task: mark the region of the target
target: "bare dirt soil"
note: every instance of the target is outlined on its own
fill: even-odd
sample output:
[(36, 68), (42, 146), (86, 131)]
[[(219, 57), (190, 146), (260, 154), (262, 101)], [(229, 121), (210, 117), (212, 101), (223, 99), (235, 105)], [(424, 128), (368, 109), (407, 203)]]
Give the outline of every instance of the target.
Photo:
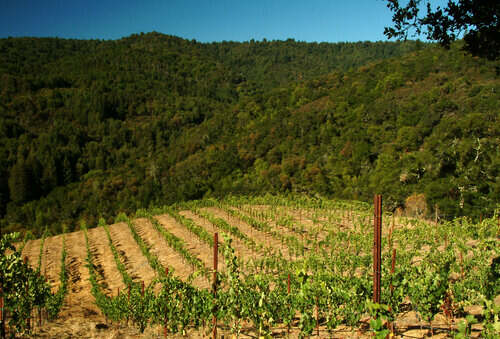
[(45, 238), (43, 253), (40, 272), (46, 277), (52, 288), (52, 293), (58, 290), (60, 283), (60, 277), (62, 254), (63, 239), (63, 235), (57, 235), (57, 236)]
[(143, 255), (139, 246), (133, 237), (128, 225), (125, 223), (117, 223), (108, 227), (114, 245), (120, 255), (121, 259), (125, 266), (129, 275), (134, 282), (143, 282), (147, 285), (154, 279), (155, 273), (144, 255)]
[[(262, 258), (262, 255), (256, 251), (253, 250), (249, 247), (240, 239), (231, 235), (232, 242), (231, 246), (235, 249), (235, 253), (237, 257), (242, 258)], [(217, 232), (220, 234), (227, 232), (215, 226), (209, 221), (205, 218), (201, 217), (190, 211), (182, 211), (180, 214), (190, 219), (194, 222), (199, 226), (203, 227), (207, 232), (213, 233)], [(219, 240), (223, 245), (224, 240), (220, 235)]]
[[(186, 281), (193, 272), (193, 270), (191, 266), (187, 264), (183, 257), (168, 245), (166, 241), (161, 234), (156, 230), (148, 219), (142, 218), (134, 220), (134, 223), (138, 233), (150, 247), (150, 251), (156, 256), (161, 264), (165, 268), (169, 268), (170, 272), (184, 281)], [(192, 282), (193, 285), (200, 288), (210, 288), (210, 283), (203, 275), (198, 275)]]
[(93, 260), (95, 268), (98, 273), (98, 282), (104, 289), (104, 293), (110, 296), (117, 294), (118, 290), (126, 288), (125, 284), (123, 282), (122, 276), (116, 265), (113, 254), (109, 245), (109, 240), (103, 227), (97, 227), (99, 228), (91, 229), (88, 233), (89, 241), (93, 255)]
[[(204, 265), (207, 269), (213, 269), (213, 248), (208, 244), (203, 241), (194, 234), (189, 231), (186, 227), (180, 224), (172, 217), (168, 215), (160, 215), (155, 218), (161, 223), (164, 228), (174, 235), (182, 240), (186, 245), (188, 250), (202, 261)], [(219, 257), (218, 267), (221, 271), (225, 271), (225, 263)]]
[[(275, 251), (280, 251), (286, 255), (289, 251), (288, 247), (284, 244), (278, 239), (274, 238), (272, 234), (258, 230), (252, 227), (252, 226), (238, 218), (233, 216), (218, 208), (213, 207), (203, 209), (217, 217), (222, 219), (231, 225), (236, 227), (244, 234), (248, 237), (254, 240), (256, 243), (261, 245), (265, 248), (269, 248)], [(292, 255), (291, 257), (293, 260), (294, 258)]]

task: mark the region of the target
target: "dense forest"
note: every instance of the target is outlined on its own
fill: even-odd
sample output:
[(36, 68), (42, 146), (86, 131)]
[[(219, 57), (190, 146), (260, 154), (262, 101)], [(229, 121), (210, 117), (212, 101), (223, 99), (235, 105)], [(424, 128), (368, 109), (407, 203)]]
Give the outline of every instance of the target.
[(102, 216), (109, 221), (120, 212), (131, 213), (140, 208), (211, 196), (289, 192), (370, 201), (374, 193), (383, 193), (385, 209), (392, 211), (404, 207), (409, 197), (424, 197), (429, 215), (437, 208), (442, 218), (464, 215), (474, 218), (492, 213), (500, 205), (500, 63), (466, 55), (457, 44), (446, 50), (434, 45), (414, 42), (304, 43), (295, 40), (203, 43), (156, 33), (148, 33), (111, 41), (46, 38), (0, 38), (0, 224), (3, 230), (29, 230), (38, 235), (47, 225), (56, 234), (64, 224), (72, 230), (83, 217), (92, 226)]

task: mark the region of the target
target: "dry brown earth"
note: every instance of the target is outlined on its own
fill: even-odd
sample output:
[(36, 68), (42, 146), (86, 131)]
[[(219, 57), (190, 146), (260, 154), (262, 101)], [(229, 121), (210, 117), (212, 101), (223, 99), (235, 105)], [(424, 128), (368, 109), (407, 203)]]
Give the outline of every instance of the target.
[[(168, 268), (173, 271), (174, 275), (180, 278), (181, 280), (186, 281), (193, 272), (192, 266), (188, 265), (183, 257), (168, 245), (166, 241), (161, 234), (156, 230), (148, 219), (142, 218), (134, 220), (134, 222), (138, 233), (141, 237), (150, 247), (150, 252), (157, 257), (164, 268)], [(210, 284), (206, 277), (199, 275), (193, 280), (192, 284), (197, 287), (204, 288), (208, 288)]]
[(140, 247), (134, 239), (127, 224), (123, 222), (115, 224), (111, 225), (110, 224), (109, 229), (112, 240), (115, 247), (119, 253), (122, 261), (126, 268), (129, 275), (134, 282), (143, 282), (147, 285), (154, 279), (155, 273), (146, 258), (142, 253)]
[[(254, 251), (250, 248), (240, 239), (236, 237), (231, 236), (232, 242), (232, 247), (235, 249), (235, 253), (237, 257), (245, 259), (252, 258), (262, 258), (261, 254)], [(225, 231), (220, 229), (212, 224), (211, 222), (201, 217), (190, 211), (182, 211), (180, 214), (190, 219), (194, 222), (199, 226), (203, 227), (206, 231), (211, 232), (217, 232), (220, 234), (225, 233)], [(220, 242), (224, 243), (222, 237), (220, 237)]]
[[(213, 269), (213, 248), (206, 243), (200, 239), (194, 234), (190, 232), (187, 228), (177, 222), (174, 218), (169, 215), (162, 215), (155, 217), (165, 229), (177, 237), (183, 240), (188, 250), (203, 262), (204, 266), (208, 269)], [(225, 265), (221, 257), (218, 263), (220, 271), (225, 271)]]
[(126, 288), (121, 274), (117, 267), (113, 254), (109, 245), (109, 241), (106, 233), (104, 227), (100, 227), (89, 230), (88, 235), (93, 253), (93, 261), (97, 271), (100, 272), (98, 282), (105, 289), (104, 293), (110, 296), (118, 294), (118, 289), (122, 290)]
[[(212, 214), (216, 217), (220, 218), (224, 220), (231, 225), (236, 227), (244, 234), (248, 237), (252, 239), (258, 244), (275, 252), (280, 251), (288, 258), (289, 248), (279, 240), (275, 238), (270, 234), (256, 229), (240, 219), (231, 215), (218, 208), (212, 207), (203, 209)], [(295, 256), (291, 255), (291, 260), (296, 260)]]
[(43, 275), (47, 278), (52, 287), (52, 292), (56, 292), (59, 287), (60, 283), (60, 277), (62, 253), (63, 235), (58, 235), (53, 237), (49, 237), (45, 239), (41, 267), (41, 271)]

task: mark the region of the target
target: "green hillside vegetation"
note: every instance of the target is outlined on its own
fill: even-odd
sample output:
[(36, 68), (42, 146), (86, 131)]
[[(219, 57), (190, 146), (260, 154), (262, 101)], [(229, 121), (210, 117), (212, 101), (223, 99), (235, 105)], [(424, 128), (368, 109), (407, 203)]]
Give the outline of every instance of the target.
[(384, 206), (391, 211), (403, 206), (410, 195), (423, 194), (431, 214), (436, 205), (442, 217), (491, 215), (500, 202), (500, 82), (498, 78), (499, 63), (467, 56), (455, 45), (449, 51), (419, 42), (393, 43), (307, 43), (294, 41), (228, 42), (205, 44), (151, 32), (114, 41), (13, 38), (0, 40), (0, 211), (3, 230), (29, 229), (38, 234), (49, 224), (56, 233), (65, 223), (74, 229), (82, 217), (93, 226), (101, 216), (109, 221), (120, 212), (132, 213), (140, 208), (211, 196), (264, 193), (295, 192), (369, 201), (376, 192), (384, 195)]

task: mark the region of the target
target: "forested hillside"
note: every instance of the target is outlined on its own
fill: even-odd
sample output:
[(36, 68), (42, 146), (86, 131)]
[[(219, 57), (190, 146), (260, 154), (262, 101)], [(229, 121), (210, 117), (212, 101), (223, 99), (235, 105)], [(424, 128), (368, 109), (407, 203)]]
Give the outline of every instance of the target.
[(493, 212), (500, 202), (500, 97), (499, 64), (466, 56), (455, 46), (449, 51), (417, 42), (397, 43), (308, 43), (292, 41), (228, 42), (205, 44), (151, 32), (114, 41), (94, 41), (22, 38), (0, 40), (0, 211), (3, 230), (29, 229), (38, 234), (48, 224), (56, 233), (65, 223), (71, 230), (82, 217), (93, 226), (101, 216), (110, 220), (120, 212), (132, 213), (138, 208), (209, 196), (274, 192), (300, 192), (369, 201), (375, 192), (384, 194), (386, 208), (393, 210), (404, 205), (406, 199), (414, 193), (423, 194), (431, 211), (437, 205), (442, 216), (467, 215), (474, 217)]

